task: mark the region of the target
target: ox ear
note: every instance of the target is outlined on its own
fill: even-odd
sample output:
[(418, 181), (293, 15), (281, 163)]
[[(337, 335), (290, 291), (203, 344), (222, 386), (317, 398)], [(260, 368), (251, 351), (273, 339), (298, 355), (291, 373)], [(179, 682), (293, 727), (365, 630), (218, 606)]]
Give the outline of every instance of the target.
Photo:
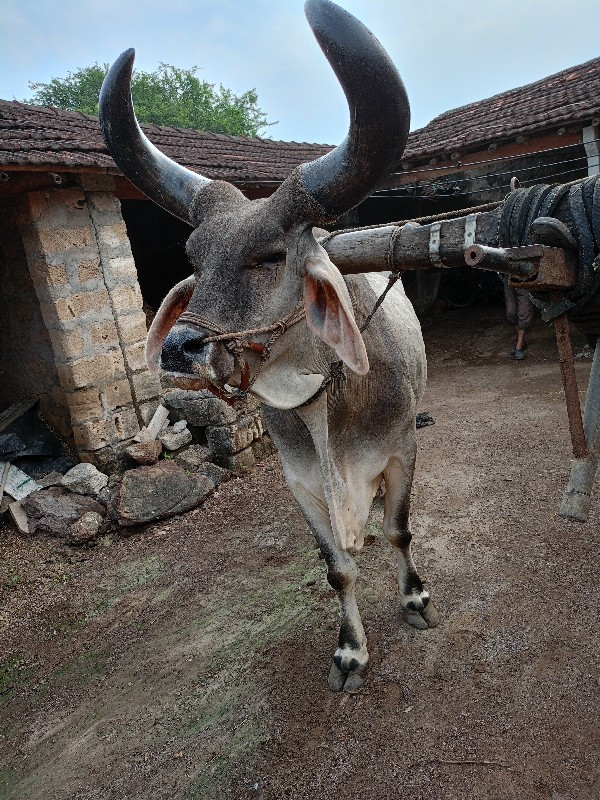
[(369, 372), (369, 362), (364, 342), (355, 320), (349, 293), (341, 275), (324, 250), (320, 248), (305, 259), (305, 307), (307, 324), (312, 331), (327, 344), (333, 348), (344, 363), (360, 376)]
[(145, 350), (146, 361), (150, 370), (156, 372), (160, 370), (160, 361), (163, 341), (179, 317), (186, 309), (195, 287), (195, 278), (193, 274), (173, 287), (161, 304), (148, 332)]

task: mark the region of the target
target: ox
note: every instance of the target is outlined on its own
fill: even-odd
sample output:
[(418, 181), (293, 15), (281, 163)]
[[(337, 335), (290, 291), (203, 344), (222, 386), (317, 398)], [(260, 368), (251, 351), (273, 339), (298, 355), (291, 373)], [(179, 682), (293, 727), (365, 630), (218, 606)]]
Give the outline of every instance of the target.
[(147, 364), (182, 388), (251, 391), (262, 401), (269, 430), (280, 453), (286, 479), (327, 561), (327, 579), (338, 595), (340, 610), (339, 640), (329, 675), (330, 688), (350, 690), (360, 684), (368, 661), (367, 643), (355, 596), (357, 568), (353, 555), (361, 549), (370, 506), (382, 479), (385, 483), (384, 535), (397, 553), (400, 600), (406, 621), (420, 629), (436, 626), (439, 617), (412, 560), (409, 506), (416, 452), (415, 413), (426, 381), (426, 359), (419, 323), (401, 286), (392, 289), (365, 331), (360, 330), (387, 282), (381, 275), (359, 275), (343, 278), (315, 237), (314, 227), (328, 224), (366, 198), (399, 162), (409, 131), (409, 107), (404, 86), (391, 60), (373, 35), (355, 18), (328, 0), (308, 0), (305, 10), (311, 28), (344, 89), (350, 110), (350, 130), (344, 142), (326, 155), (295, 170), (269, 198), (250, 201), (232, 184), (209, 180), (178, 165), (151, 145), (137, 124), (129, 91), (134, 51), (125, 51), (108, 72), (100, 97), (100, 120), (107, 145), (123, 173), (152, 200), (194, 227), (186, 248), (195, 274), (174, 288), (162, 303), (147, 338)]

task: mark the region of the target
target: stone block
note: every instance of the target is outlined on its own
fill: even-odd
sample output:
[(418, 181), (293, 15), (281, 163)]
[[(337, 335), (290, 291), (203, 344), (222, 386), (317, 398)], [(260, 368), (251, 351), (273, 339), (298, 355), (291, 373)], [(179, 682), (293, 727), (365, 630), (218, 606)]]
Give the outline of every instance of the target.
[(79, 188), (69, 188), (57, 188), (41, 192), (35, 192), (27, 193), (24, 209), (25, 213), (20, 218), (20, 224), (34, 223), (34, 227), (42, 229), (57, 228), (67, 228), (91, 225), (87, 211), (85, 196)]
[(80, 455), (85, 451), (92, 452), (104, 448), (114, 443), (114, 427), (111, 420), (91, 420), (73, 426), (74, 441)]
[(31, 276), (36, 289), (48, 287), (53, 288), (69, 285), (69, 278), (66, 266), (64, 263), (53, 265), (38, 260), (30, 271)]
[(217, 486), (230, 480), (233, 474), (228, 470), (213, 463), (209, 462), (205, 462), (198, 470), (198, 472), (207, 476)]
[(252, 447), (249, 447), (235, 454), (214, 454), (213, 458), (215, 463), (219, 466), (231, 471), (235, 474), (243, 474), (251, 470), (255, 465), (255, 461)]
[(143, 465), (150, 465), (155, 463), (158, 459), (162, 452), (163, 448), (161, 441), (157, 440), (151, 441), (137, 442), (126, 447), (125, 452), (136, 462)]
[(131, 376), (131, 380), (133, 387), (134, 398), (137, 404), (158, 397), (161, 393), (161, 388), (159, 379), (157, 375), (148, 371), (144, 371)]
[(85, 512), (96, 512), (102, 519), (106, 514), (106, 509), (99, 503), (91, 498), (73, 493), (61, 487), (51, 487), (34, 493), (26, 498), (23, 505), (29, 519), (30, 534), (45, 533), (63, 538), (68, 535), (69, 526), (78, 521)]
[(141, 342), (145, 342), (147, 334), (147, 326), (145, 314), (141, 310), (137, 312), (123, 317), (117, 317), (117, 325), (121, 341), (123, 345), (133, 344)]
[(138, 433), (140, 429), (137, 415), (133, 407), (129, 408), (119, 408), (113, 417), (116, 435), (120, 441), (133, 438)]
[(116, 248), (125, 243), (129, 244), (125, 223), (123, 221), (110, 225), (104, 225), (98, 229), (98, 240), (101, 247)]
[(178, 431), (174, 430), (172, 426), (169, 426), (164, 432), (160, 434), (159, 439), (167, 450), (174, 451), (191, 443), (192, 439), (191, 431), (186, 427)]
[(37, 240), (37, 247), (44, 252), (67, 251), (74, 249), (78, 249), (91, 248), (95, 246), (95, 242), (93, 229), (86, 226), (74, 228), (36, 228), (35, 237)]
[(141, 524), (171, 516), (189, 510), (205, 500), (214, 490), (214, 483), (204, 475), (191, 475), (173, 462), (161, 461), (154, 465), (126, 471), (111, 503), (111, 514), (120, 526), (129, 526)]
[(97, 496), (102, 489), (108, 484), (108, 477), (97, 469), (92, 463), (81, 462), (67, 472), (63, 477), (61, 481), (62, 486), (74, 492), (84, 495)]
[(133, 313), (141, 310), (143, 305), (142, 295), (138, 285), (133, 286), (120, 287), (111, 291), (111, 296), (114, 308), (117, 314), (122, 314)]
[(108, 352), (96, 355), (92, 358), (87, 358), (65, 364), (57, 364), (61, 385), (67, 390), (71, 390), (93, 386), (103, 387), (119, 378), (125, 377), (125, 370), (121, 352), (115, 349)]
[(123, 257), (109, 258), (104, 260), (104, 274), (106, 282), (109, 288), (125, 285), (131, 286), (137, 283), (138, 278), (134, 260), (132, 256), (127, 256)]
[(263, 432), (262, 418), (259, 412), (246, 416), (227, 426), (207, 427), (206, 433), (209, 446), (214, 453), (227, 454), (234, 454), (246, 448), (262, 436)]
[(88, 451), (93, 452), (102, 448), (132, 439), (139, 431), (139, 425), (134, 408), (121, 408), (113, 416), (106, 419), (89, 420), (73, 426), (75, 443), (79, 451)]
[(125, 451), (123, 442), (109, 445), (95, 451), (86, 452), (82, 451), (79, 454), (82, 459), (84, 458), (95, 464), (100, 470), (108, 474), (119, 473), (123, 471), (131, 466), (131, 462)]
[(138, 372), (141, 370), (147, 370), (147, 366), (145, 354), (145, 342), (143, 341), (136, 344), (126, 346), (123, 351), (125, 364), (128, 372)]
[(92, 346), (97, 347), (115, 348), (120, 346), (117, 330), (113, 320), (106, 320), (90, 324), (90, 337)]
[(49, 333), (56, 358), (63, 361), (67, 361), (74, 358), (79, 358), (84, 355), (85, 347), (85, 342), (80, 330), (62, 331), (57, 331), (54, 329), (49, 329)]
[(30, 529), (28, 517), (20, 501), (14, 501), (7, 506), (11, 517), (19, 533), (26, 535), (30, 534)]
[(99, 259), (91, 259), (81, 260), (76, 266), (78, 283), (82, 284), (93, 280), (95, 281), (102, 278), (102, 271), (100, 266)]
[(73, 422), (81, 422), (92, 419), (97, 419), (102, 415), (103, 407), (99, 389), (94, 387), (77, 390), (66, 394), (67, 401)]
[(198, 445), (193, 445), (175, 456), (175, 461), (187, 471), (196, 472), (200, 470), (206, 462), (211, 462), (212, 453), (209, 448)]
[(99, 533), (105, 519), (97, 511), (88, 511), (83, 514), (80, 519), (69, 526), (67, 537), (69, 544), (78, 545), (84, 544), (95, 538)]
[(110, 310), (110, 303), (108, 294), (106, 290), (96, 290), (98, 291), (83, 292), (72, 294), (67, 297), (55, 300), (56, 315), (60, 321), (69, 321), (75, 318), (79, 318), (88, 314), (95, 314), (99, 312)]
[(133, 403), (133, 399), (130, 385), (128, 379), (122, 379), (112, 383), (108, 384), (101, 389), (101, 397), (107, 409), (113, 409)]
[(50, 192), (28, 192), (22, 196), (22, 202), (15, 205), (16, 211), (15, 218), (18, 223), (22, 225), (32, 222), (36, 222), (47, 214), (50, 207)]
[(156, 399), (138, 404), (138, 411), (143, 421), (144, 425), (148, 425), (152, 419), (161, 401), (157, 398)]
[(189, 425), (200, 427), (225, 425), (235, 422), (240, 414), (233, 408), (207, 391), (198, 392), (179, 389), (171, 389), (164, 392), (164, 404), (176, 416), (187, 419)]

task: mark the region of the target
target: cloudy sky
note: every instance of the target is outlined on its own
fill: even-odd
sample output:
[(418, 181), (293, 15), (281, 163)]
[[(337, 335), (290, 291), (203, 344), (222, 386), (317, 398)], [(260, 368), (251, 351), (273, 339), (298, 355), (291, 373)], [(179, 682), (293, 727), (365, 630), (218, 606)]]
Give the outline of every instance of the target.
[[(152, 71), (161, 61), (183, 67), (199, 66), (202, 79), (223, 84), (237, 92), (256, 87), (260, 106), (272, 121), (279, 121), (265, 133), (273, 139), (334, 143), (344, 138), (348, 117), (344, 98), (304, 19), (302, 0), (63, 0), (0, 0), (0, 98), (24, 100), (31, 94), (27, 81), (45, 81), (91, 63), (111, 62), (124, 48), (136, 47), (136, 66)], [(382, 42), (401, 72), (411, 101), (413, 130), (422, 126), (443, 111), (519, 86), (600, 55), (600, 3), (596, 0), (505, 0), (501, 3), (482, 0), (341, 0), (340, 4), (364, 22)]]

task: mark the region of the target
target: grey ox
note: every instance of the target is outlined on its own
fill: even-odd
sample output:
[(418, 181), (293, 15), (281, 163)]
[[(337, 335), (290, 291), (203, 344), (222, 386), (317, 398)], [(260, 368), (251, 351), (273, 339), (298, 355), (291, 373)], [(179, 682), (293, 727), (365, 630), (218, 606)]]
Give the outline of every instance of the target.
[(161, 305), (147, 338), (147, 364), (181, 388), (250, 391), (263, 401), (267, 425), (280, 454), (287, 481), (326, 559), (328, 581), (338, 594), (340, 610), (339, 640), (329, 675), (330, 688), (350, 690), (359, 685), (368, 661), (367, 643), (354, 592), (358, 571), (353, 555), (362, 548), (369, 509), (382, 479), (385, 483), (384, 533), (397, 555), (400, 600), (406, 621), (420, 629), (436, 626), (439, 617), (412, 560), (409, 506), (416, 452), (415, 413), (426, 382), (426, 360), (419, 322), (399, 283), (391, 290), (363, 334), (360, 329), (386, 284), (385, 277), (374, 274), (343, 277), (315, 237), (314, 226), (326, 225), (361, 202), (399, 163), (409, 131), (409, 106), (404, 86), (391, 60), (373, 35), (355, 18), (328, 0), (308, 0), (305, 10), (311, 28), (344, 89), (350, 110), (350, 130), (344, 142), (325, 156), (297, 168), (269, 198), (250, 201), (230, 183), (208, 180), (169, 159), (150, 143), (137, 125), (129, 89), (135, 51), (125, 51), (108, 72), (100, 97), (100, 121), (110, 152), (126, 176), (152, 200), (194, 228), (186, 247), (195, 274), (175, 287)]

